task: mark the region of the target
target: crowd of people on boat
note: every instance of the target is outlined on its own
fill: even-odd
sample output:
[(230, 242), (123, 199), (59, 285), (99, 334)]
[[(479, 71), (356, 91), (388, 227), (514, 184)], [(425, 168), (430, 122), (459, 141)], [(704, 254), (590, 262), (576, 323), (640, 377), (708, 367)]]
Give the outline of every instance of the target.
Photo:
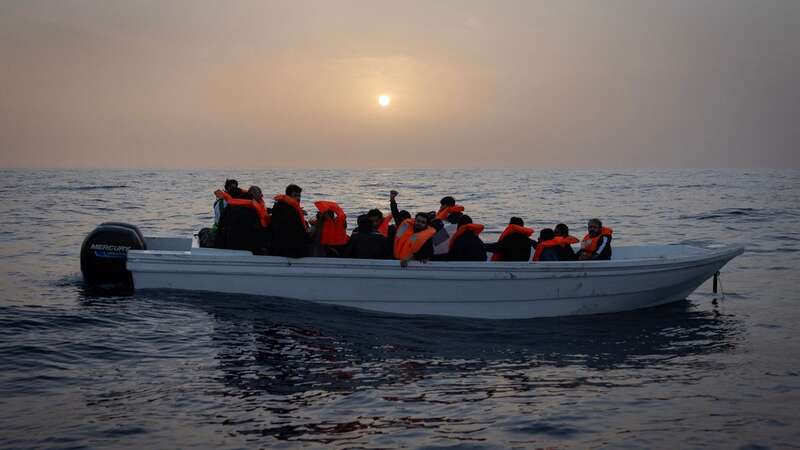
[[(314, 201), (317, 212), (311, 220), (307, 220), (307, 213), (301, 206), (302, 188), (295, 184), (288, 185), (283, 194), (274, 196), (272, 208), (267, 208), (261, 188), (253, 186), (246, 190), (240, 189), (236, 180), (226, 180), (223, 190), (215, 190), (214, 227), (202, 230), (198, 235), (200, 246), (250, 251), (256, 254), (297, 258), (310, 256), (373, 259), (397, 259), (405, 266), (410, 261), (553, 261), (606, 260), (611, 258), (612, 231), (596, 218), (588, 220), (586, 236), (580, 240), (570, 235), (569, 227), (562, 223), (540, 230), (537, 240), (533, 238), (534, 229), (526, 226), (522, 218), (512, 217), (496, 243), (484, 243), (480, 236), (485, 226), (475, 223), (462, 206), (451, 196), (442, 197), (437, 211), (410, 213), (397, 207), (398, 192), (393, 190), (389, 195), (390, 214), (385, 214), (377, 208), (357, 217), (357, 226), (348, 234), (347, 215), (338, 203), (333, 201)], [(576, 252), (572, 244), (580, 244)]]

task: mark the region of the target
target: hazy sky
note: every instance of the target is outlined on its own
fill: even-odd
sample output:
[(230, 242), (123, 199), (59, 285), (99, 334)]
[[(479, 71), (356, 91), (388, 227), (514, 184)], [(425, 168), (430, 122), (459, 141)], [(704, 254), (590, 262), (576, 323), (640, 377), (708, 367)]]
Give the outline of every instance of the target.
[[(444, 1), (332, 1), (0, 0), (0, 167), (516, 167), (611, 168), (650, 167), (800, 167), (800, 1), (740, 0)], [(393, 96), (388, 108), (377, 105), (379, 93)]]

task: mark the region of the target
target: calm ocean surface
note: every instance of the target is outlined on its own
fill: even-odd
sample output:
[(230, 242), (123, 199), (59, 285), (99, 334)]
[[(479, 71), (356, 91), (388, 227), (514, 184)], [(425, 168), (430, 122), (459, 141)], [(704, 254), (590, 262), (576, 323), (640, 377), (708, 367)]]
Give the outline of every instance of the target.
[[(0, 432), (0, 448), (540, 448), (791, 448), (800, 446), (800, 171), (691, 170), (653, 171), (137, 171), (4, 171), (0, 171)], [(722, 270), (723, 301), (707, 282), (684, 302), (637, 312), (593, 317), (505, 321), (391, 316), (293, 301), (243, 296), (157, 292), (105, 296), (83, 288), (79, 268), (79, 247), (85, 235), (98, 223), (111, 220), (137, 223), (146, 234), (189, 234), (211, 223), (212, 193), (228, 176), (277, 194), (290, 181), (302, 185), (305, 205), (316, 199), (336, 199), (345, 207), (352, 228), (357, 214), (375, 206), (388, 211), (388, 190), (398, 189), (400, 206), (411, 211), (435, 209), (441, 196), (453, 194), (475, 220), (488, 226), (483, 239), (493, 241), (513, 214), (538, 229), (563, 221), (582, 237), (587, 218), (597, 215), (615, 230), (614, 244), (669, 243), (744, 243), (748, 250)]]

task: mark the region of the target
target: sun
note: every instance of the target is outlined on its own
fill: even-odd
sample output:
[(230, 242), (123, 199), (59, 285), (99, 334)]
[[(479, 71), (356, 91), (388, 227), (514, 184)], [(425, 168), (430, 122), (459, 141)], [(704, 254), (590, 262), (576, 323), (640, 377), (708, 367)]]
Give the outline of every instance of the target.
[(382, 94), (378, 96), (378, 103), (381, 107), (385, 108), (389, 106), (392, 100), (390, 95), (386, 94)]

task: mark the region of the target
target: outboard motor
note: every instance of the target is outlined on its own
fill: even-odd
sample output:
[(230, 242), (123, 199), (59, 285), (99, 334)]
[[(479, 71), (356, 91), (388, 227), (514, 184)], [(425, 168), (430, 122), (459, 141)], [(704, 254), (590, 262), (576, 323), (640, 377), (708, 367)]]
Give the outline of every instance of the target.
[(100, 285), (112, 284), (132, 287), (132, 280), (130, 272), (126, 268), (127, 254), (128, 250), (146, 250), (146, 241), (137, 226), (118, 222), (107, 222), (101, 224), (88, 234), (82, 245), (80, 259), (82, 273), (85, 283)]

